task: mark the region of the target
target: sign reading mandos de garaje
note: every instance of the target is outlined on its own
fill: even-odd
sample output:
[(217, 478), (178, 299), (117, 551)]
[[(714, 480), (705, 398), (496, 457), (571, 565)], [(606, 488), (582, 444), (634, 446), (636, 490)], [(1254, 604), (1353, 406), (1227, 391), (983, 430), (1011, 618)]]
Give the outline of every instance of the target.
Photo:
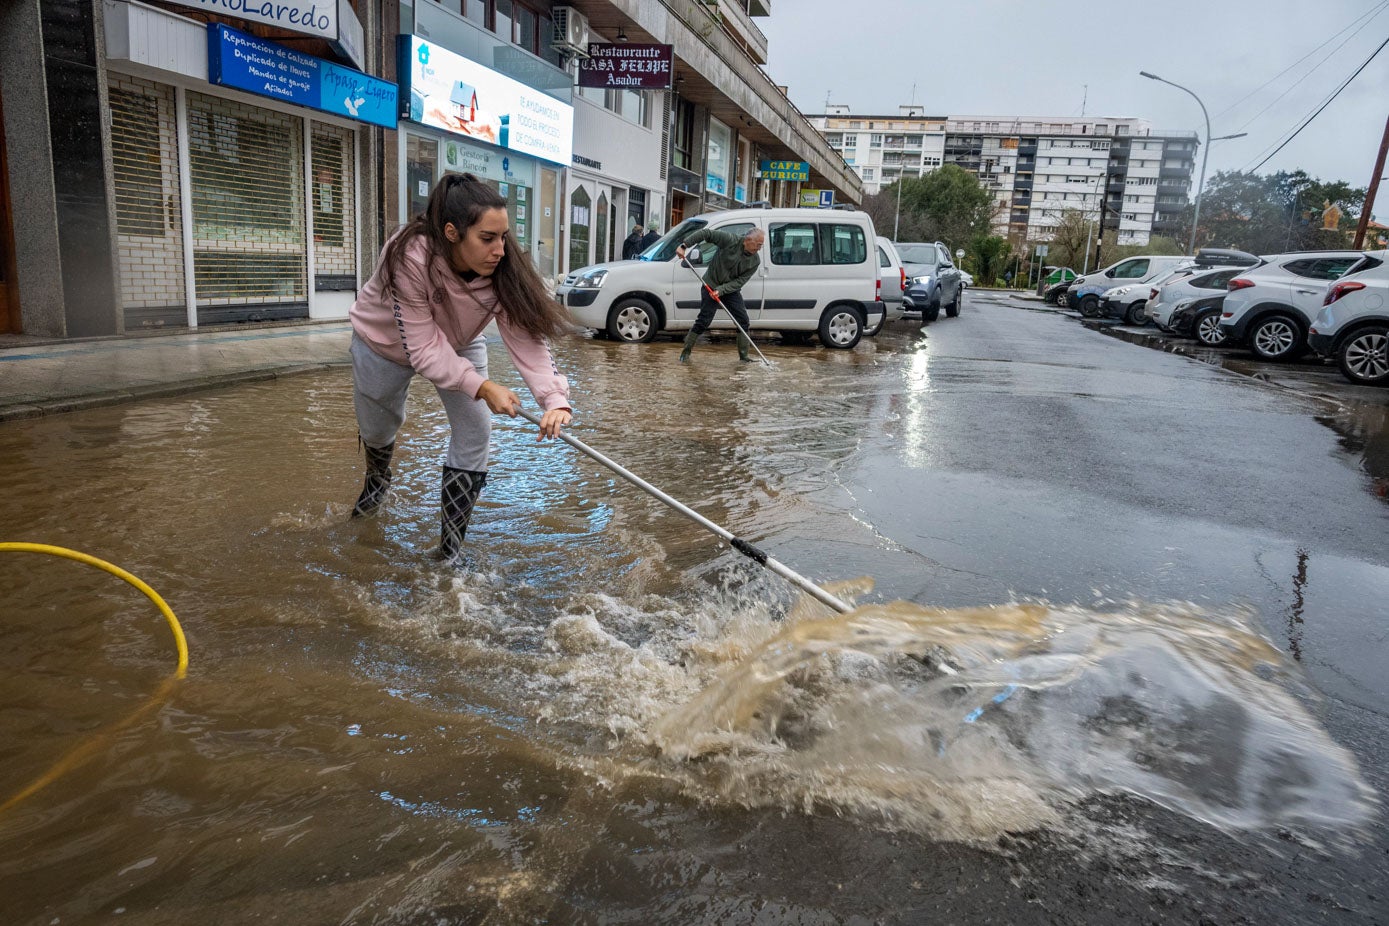
[(805, 182), (809, 180), (809, 162), (777, 160), (760, 160), (760, 167), (761, 179), (768, 180), (799, 181)]
[(300, 53), (221, 24), (208, 24), (209, 82), (308, 107), (393, 129), (397, 125), (398, 92), (395, 84), (335, 64), (329, 61)]
[(673, 73), (673, 46), (658, 44), (615, 44), (589, 43), (589, 58), (579, 61), (578, 87), (636, 90), (670, 90)]

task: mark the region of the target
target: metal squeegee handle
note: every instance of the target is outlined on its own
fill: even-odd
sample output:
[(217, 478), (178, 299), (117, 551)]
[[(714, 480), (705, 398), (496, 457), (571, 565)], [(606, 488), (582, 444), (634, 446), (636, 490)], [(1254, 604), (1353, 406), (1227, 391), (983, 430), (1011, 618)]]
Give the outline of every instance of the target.
[[(671, 508), (691, 519), (730, 544), (737, 551), (792, 583), (822, 603), (840, 613), (847, 613), (852, 610), (851, 606), (829, 593), (751, 544), (733, 534), (629, 471), (606, 456), (579, 440), (561, 432), (560, 439), (574, 448), (643, 490)], [(522, 408), (518, 414), (535, 424), (540, 424), (540, 417)]]

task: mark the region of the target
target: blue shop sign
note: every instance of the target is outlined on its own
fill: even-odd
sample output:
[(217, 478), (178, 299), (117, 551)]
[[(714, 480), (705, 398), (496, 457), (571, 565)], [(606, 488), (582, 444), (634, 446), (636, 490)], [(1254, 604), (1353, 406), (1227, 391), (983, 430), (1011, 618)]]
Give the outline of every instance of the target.
[(322, 59), (302, 54), (221, 24), (208, 24), (209, 82), (394, 129), (397, 123), (398, 92), (395, 84)]

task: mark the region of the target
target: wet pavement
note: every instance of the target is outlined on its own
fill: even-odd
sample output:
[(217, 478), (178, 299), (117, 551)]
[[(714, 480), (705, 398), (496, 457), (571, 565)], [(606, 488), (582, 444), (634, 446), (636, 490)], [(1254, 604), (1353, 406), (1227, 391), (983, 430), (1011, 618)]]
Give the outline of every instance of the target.
[[(0, 424), (4, 537), (73, 546), (127, 567), (167, 598), (190, 634), (189, 678), (161, 691), (172, 661), (167, 632), (142, 597), (94, 569), (25, 554), (0, 554), (0, 598), (12, 603), (0, 634), (0, 802), (77, 749), (85, 761), (0, 816), (0, 890), (10, 922), (630, 923), (917, 923), (1384, 922), (1389, 837), (1378, 801), (1387, 776), (1385, 582), (1384, 403), (1327, 400), (1184, 357), (1137, 347), (993, 294), (970, 293), (963, 314), (918, 331), (901, 321), (850, 353), (761, 342), (774, 368), (739, 364), (727, 338), (676, 364), (680, 344), (566, 340), (556, 347), (580, 411), (574, 434), (797, 570), (867, 606), (832, 621), (698, 528), (564, 446), (537, 446), (528, 427), (498, 423), (492, 478), (471, 532), (470, 568), (456, 573), (436, 565), (438, 462), (448, 427), (429, 388), (415, 387), (390, 503), (370, 522), (345, 519), (359, 482), (348, 370), (335, 366), (277, 379)], [(940, 678), (912, 657), (938, 644), (956, 653), (961, 678)], [(516, 381), (495, 344), (494, 373)]]

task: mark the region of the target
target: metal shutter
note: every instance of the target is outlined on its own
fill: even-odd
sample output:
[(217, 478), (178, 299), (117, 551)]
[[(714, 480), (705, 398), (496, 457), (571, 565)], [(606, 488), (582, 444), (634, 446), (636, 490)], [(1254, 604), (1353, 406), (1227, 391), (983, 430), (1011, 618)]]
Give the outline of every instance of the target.
[(210, 323), (307, 317), (303, 119), (190, 91), (187, 99), (195, 284), (199, 323)]
[(356, 290), (356, 252), (354, 131), (311, 122), (311, 154), (315, 289), (320, 290)]
[(187, 324), (176, 116), (173, 89), (153, 82), (112, 72), (109, 76), (108, 93), (112, 122), (111, 133), (122, 308), (126, 329), (172, 325), (179, 326)]

